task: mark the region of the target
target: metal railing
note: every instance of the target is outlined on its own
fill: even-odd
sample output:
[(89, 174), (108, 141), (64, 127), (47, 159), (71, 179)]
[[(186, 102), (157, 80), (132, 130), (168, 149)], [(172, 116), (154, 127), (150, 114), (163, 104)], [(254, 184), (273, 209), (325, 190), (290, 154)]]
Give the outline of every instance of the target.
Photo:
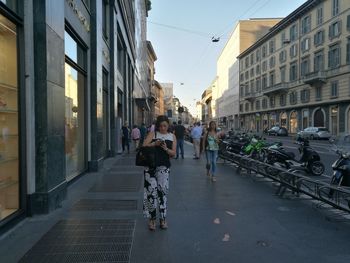
[(279, 182), (279, 186), (276, 192), (276, 195), (283, 196), (287, 190), (298, 197), (302, 194), (304, 194), (316, 200), (318, 200), (340, 210), (350, 213), (350, 188), (340, 186), (332, 185), (328, 182), (319, 180), (306, 176), (297, 170), (287, 170), (244, 156), (226, 151), (222, 149), (219, 154), (221, 159), (231, 162), (236, 164), (239, 172), (244, 168), (248, 174), (258, 174), (270, 179), (275, 182)]

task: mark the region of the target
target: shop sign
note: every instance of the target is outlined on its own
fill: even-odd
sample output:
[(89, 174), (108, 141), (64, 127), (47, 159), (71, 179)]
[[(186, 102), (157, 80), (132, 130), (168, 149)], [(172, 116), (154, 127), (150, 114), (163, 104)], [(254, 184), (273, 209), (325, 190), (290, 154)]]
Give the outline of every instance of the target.
[(87, 19), (79, 9), (78, 11), (78, 7), (75, 0), (66, 0), (68, 4), (72, 9), (73, 11), (76, 15), (81, 23), (85, 28), (88, 33), (90, 30), (90, 25)]

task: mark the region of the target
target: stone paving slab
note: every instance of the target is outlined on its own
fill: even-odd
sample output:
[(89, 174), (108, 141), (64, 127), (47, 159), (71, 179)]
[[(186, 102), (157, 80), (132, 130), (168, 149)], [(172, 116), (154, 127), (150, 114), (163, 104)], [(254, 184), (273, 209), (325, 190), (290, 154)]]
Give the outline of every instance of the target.
[[(18, 262), (59, 220), (134, 220), (136, 224), (132, 238), (131, 257), (126, 260), (134, 263), (163, 262), (202, 262), (240, 262), (249, 263), (262, 262), (271, 263), (275, 262), (298, 263), (303, 262), (346, 263), (350, 262), (350, 222), (333, 220), (329, 209), (318, 209), (314, 203), (308, 200), (295, 198), (285, 199), (274, 196), (275, 187), (269, 182), (261, 180), (255, 181), (248, 175), (239, 175), (230, 164), (218, 164), (218, 181), (214, 184), (206, 177), (205, 160), (192, 160), (192, 147), (185, 144), (185, 159), (173, 160), (171, 169), (168, 214), (169, 229), (165, 231), (158, 229), (151, 233), (147, 228), (147, 222), (142, 215), (142, 199), (143, 195), (142, 178), (142, 168), (131, 168), (135, 158), (133, 154), (106, 160), (102, 172), (85, 175), (69, 187), (67, 199), (61, 208), (47, 215), (28, 218), (10, 232), (0, 238), (0, 262)], [(120, 176), (117, 171), (129, 171), (136, 172), (121, 176), (133, 176), (138, 174), (141, 186), (133, 192), (88, 192), (93, 186), (104, 181), (110, 175)], [(71, 209), (79, 199), (137, 200), (137, 210), (127, 211), (75, 211)]]

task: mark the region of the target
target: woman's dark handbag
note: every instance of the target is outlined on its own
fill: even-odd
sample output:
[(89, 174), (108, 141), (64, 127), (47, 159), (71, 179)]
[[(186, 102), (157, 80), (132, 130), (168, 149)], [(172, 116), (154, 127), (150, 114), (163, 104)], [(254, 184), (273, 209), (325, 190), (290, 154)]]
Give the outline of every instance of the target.
[(155, 147), (146, 147), (142, 146), (138, 151), (136, 155), (136, 166), (140, 166), (153, 168), (156, 166), (155, 157)]

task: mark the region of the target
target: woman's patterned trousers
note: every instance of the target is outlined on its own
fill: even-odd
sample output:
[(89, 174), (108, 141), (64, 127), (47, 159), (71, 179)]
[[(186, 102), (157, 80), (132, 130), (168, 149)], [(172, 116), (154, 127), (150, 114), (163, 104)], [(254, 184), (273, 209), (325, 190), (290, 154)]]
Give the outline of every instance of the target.
[(167, 196), (169, 188), (169, 177), (170, 169), (164, 166), (161, 166), (154, 169), (149, 169), (144, 171), (144, 196), (143, 209), (145, 217), (151, 219), (156, 219), (156, 212), (159, 204), (160, 219), (165, 219), (167, 212)]

